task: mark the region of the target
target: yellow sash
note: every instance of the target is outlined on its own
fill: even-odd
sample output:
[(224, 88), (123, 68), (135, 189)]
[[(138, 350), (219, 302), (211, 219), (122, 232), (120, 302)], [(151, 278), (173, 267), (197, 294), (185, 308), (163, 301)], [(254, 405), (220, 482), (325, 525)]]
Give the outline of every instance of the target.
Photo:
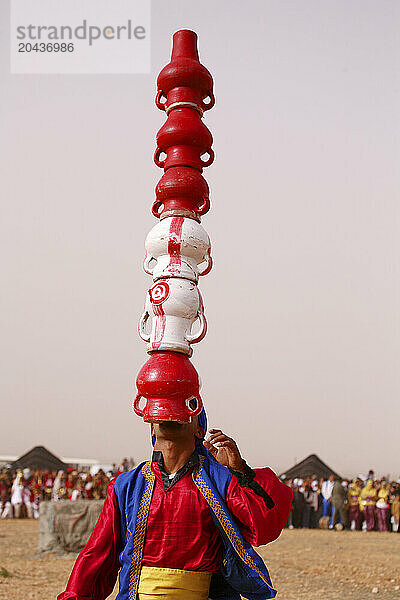
[(142, 566), (140, 576), (138, 591), (138, 600), (207, 600), (212, 572), (197, 572), (177, 569)]

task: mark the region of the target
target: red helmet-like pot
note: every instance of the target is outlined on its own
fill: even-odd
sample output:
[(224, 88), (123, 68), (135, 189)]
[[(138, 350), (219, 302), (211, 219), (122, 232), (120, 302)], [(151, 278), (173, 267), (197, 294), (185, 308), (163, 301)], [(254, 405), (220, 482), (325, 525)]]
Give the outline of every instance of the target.
[(184, 166), (179, 166), (167, 170), (158, 183), (156, 187), (156, 200), (153, 205), (152, 211), (155, 217), (164, 218), (170, 216), (184, 216), (194, 218), (198, 220), (200, 216), (208, 212), (210, 207), (209, 194), (209, 188), (206, 181), (198, 170)]
[[(183, 423), (190, 422), (191, 417), (198, 415), (202, 409), (202, 401), (199, 394), (200, 384), (198, 373), (186, 355), (173, 352), (154, 352), (139, 371), (136, 382), (138, 392), (133, 405), (135, 413), (142, 417), (145, 422), (176, 421)], [(143, 409), (138, 408), (141, 398), (146, 398), (146, 403)], [(198, 405), (193, 409), (189, 403), (195, 397)]]
[[(197, 35), (191, 30), (180, 30), (173, 35), (173, 45), (170, 63), (163, 68), (157, 79), (157, 87), (156, 106), (162, 110), (167, 109), (172, 105), (178, 102), (186, 102), (197, 105), (202, 112), (211, 108), (215, 102), (213, 91), (213, 79), (208, 70), (200, 63), (197, 48)], [(209, 102), (203, 102), (208, 96)]]
[[(211, 133), (201, 119), (200, 115), (195, 111), (189, 108), (178, 108), (170, 112), (166, 121), (157, 134), (157, 147), (154, 156), (154, 160), (157, 166), (161, 168), (167, 169), (174, 166), (184, 166), (193, 167), (197, 169), (201, 172), (203, 168), (211, 165), (214, 159), (214, 153), (211, 147), (213, 141)], [(207, 161), (201, 158), (204, 154), (209, 154)], [(160, 160), (161, 153), (165, 153), (167, 158)]]

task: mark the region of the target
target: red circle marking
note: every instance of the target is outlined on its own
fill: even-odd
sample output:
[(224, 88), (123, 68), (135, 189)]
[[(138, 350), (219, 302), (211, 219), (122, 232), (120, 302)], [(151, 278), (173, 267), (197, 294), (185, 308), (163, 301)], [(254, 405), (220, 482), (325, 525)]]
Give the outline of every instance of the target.
[(168, 283), (164, 281), (159, 281), (161, 282), (156, 283), (153, 287), (149, 289), (150, 302), (154, 305), (159, 305), (163, 303), (169, 296), (170, 290)]

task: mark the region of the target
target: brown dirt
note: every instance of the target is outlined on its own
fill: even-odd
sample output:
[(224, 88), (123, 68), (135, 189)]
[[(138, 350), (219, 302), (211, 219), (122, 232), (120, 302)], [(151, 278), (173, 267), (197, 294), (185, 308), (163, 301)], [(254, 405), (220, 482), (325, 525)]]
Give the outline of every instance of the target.
[[(400, 535), (379, 533), (343, 532), (312, 530), (285, 530), (279, 540), (258, 550), (268, 564), (275, 587), (279, 590), (279, 600), (340, 600), (367, 600), (371, 599), (400, 600)], [(38, 523), (30, 520), (0, 521), (0, 600), (52, 600), (62, 591), (74, 562), (75, 556), (35, 555), (38, 541)], [(7, 569), (10, 577), (1, 576), (1, 568)], [(116, 589), (110, 599), (115, 600)], [(377, 593), (372, 592), (373, 588), (379, 588)]]
[[(363, 600), (376, 599), (393, 600), (400, 599), (400, 535), (394, 533), (362, 532), (319, 530), (285, 530), (280, 538), (271, 544), (258, 549), (269, 568), (274, 586), (279, 590), (278, 599), (283, 600), (340, 600)], [(378, 588), (378, 593), (372, 593), (373, 588)]]

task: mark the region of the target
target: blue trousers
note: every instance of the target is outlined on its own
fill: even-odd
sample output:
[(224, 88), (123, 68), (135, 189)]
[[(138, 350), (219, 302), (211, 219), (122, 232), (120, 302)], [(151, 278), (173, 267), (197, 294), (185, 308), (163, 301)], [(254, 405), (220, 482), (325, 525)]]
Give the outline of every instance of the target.
[(332, 503), (328, 500), (324, 498), (323, 499), (323, 503), (322, 507), (323, 509), (322, 516), (324, 517), (328, 516), (330, 517), (329, 521), (329, 525), (332, 526), (333, 524), (333, 518), (334, 508)]

